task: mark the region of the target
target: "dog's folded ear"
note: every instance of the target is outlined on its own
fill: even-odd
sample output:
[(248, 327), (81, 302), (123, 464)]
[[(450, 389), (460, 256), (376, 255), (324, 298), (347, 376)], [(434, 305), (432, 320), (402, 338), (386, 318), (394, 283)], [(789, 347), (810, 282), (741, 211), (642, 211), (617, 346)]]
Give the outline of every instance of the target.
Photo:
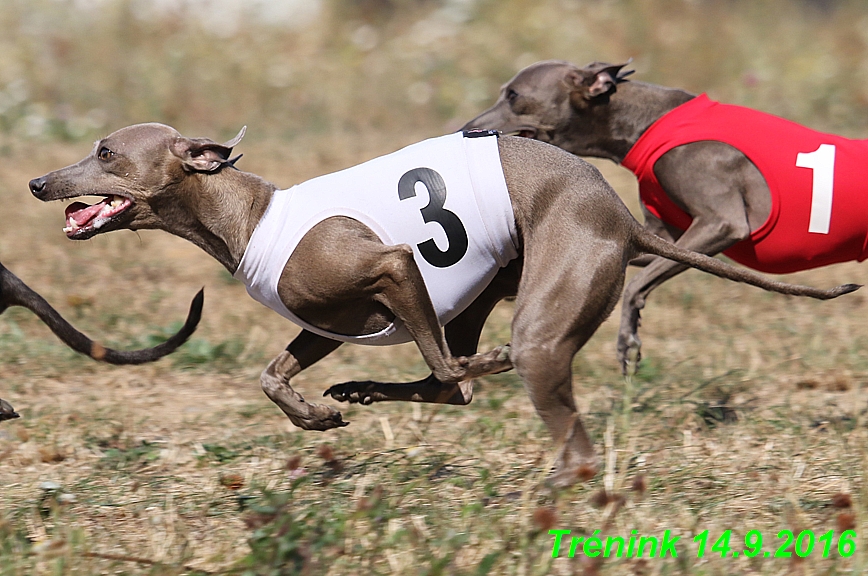
[(631, 63), (632, 59), (622, 64), (611, 64), (600, 62), (594, 62), (572, 73), (570, 78), (576, 88), (582, 92), (582, 96), (588, 100), (604, 95), (609, 94), (615, 90), (617, 84), (635, 71), (622, 69)]
[(240, 157), (230, 158), (233, 147), (241, 141), (246, 131), (245, 125), (234, 138), (222, 145), (207, 138), (192, 138), (178, 137), (170, 145), (171, 152), (182, 161), (184, 168), (189, 171), (200, 172), (215, 172), (226, 166), (234, 166), (234, 162)]

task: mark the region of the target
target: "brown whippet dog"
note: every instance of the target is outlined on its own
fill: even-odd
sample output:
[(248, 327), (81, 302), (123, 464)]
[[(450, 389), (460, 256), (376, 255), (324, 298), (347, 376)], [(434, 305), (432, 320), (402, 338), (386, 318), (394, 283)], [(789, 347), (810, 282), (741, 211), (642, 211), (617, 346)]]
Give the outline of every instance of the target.
[[(833, 262), (864, 258), (829, 242), (828, 213), (825, 230), (812, 230), (808, 222), (808, 209), (813, 227), (814, 210), (811, 203), (820, 170), (813, 170), (820, 151), (831, 146), (824, 144), (814, 152), (818, 141), (784, 152), (780, 144), (794, 139), (772, 132), (785, 124), (790, 131), (797, 125), (778, 119), (763, 125), (772, 117), (751, 111), (751, 120), (729, 121), (722, 130), (703, 116), (692, 116), (690, 130), (702, 131), (702, 136), (675, 142), (646, 157), (650, 165), (640, 178), (646, 229), (684, 248), (712, 256), (723, 251), (744, 265), (768, 272), (791, 272)], [(672, 110), (707, 106), (705, 98), (680, 90), (624, 79), (632, 72), (621, 70), (626, 64), (593, 63), (581, 68), (564, 61), (541, 61), (525, 68), (503, 86), (495, 105), (466, 124), (465, 129), (493, 129), (544, 141), (577, 155), (607, 158), (636, 172), (631, 159), (644, 154), (650, 127)], [(622, 369), (626, 369), (628, 348), (641, 346), (638, 331), (641, 311), (651, 290), (686, 269), (683, 264), (648, 254), (630, 263), (645, 267), (625, 287), (617, 350)], [(807, 261), (792, 265), (772, 250), (764, 265), (737, 256), (756, 249), (758, 239), (769, 237), (768, 230), (780, 228), (777, 209), (766, 178), (772, 177), (790, 205), (800, 202), (798, 218), (805, 218), (786, 245), (791, 252), (803, 255)], [(657, 188), (669, 210), (661, 219), (646, 206), (647, 180), (652, 169)], [(730, 131), (741, 130), (750, 145), (731, 145)], [(774, 154), (788, 155), (772, 168), (764, 158)], [(858, 210), (855, 205), (836, 199), (836, 210)], [(820, 142), (844, 140), (834, 136), (813, 134)], [(851, 219), (846, 213), (833, 228), (832, 232), (841, 236), (841, 221)], [(852, 234), (858, 250), (864, 250), (864, 230), (861, 239)], [(836, 170), (836, 195), (845, 196), (837, 181), (841, 173)], [(762, 173), (754, 162), (759, 158), (765, 163)], [(831, 204), (831, 166), (827, 201)], [(673, 141), (683, 132), (669, 131)], [(807, 259), (811, 251), (818, 253), (812, 262)], [(656, 134), (670, 130), (658, 125)], [(792, 183), (784, 178), (798, 178), (798, 186)], [(799, 126), (797, 135), (810, 132)], [(675, 221), (671, 211), (676, 211), (680, 221)], [(725, 107), (712, 103), (719, 110)]]
[(120, 351), (108, 348), (90, 339), (72, 326), (43, 298), (29, 287), (0, 263), (0, 315), (10, 306), (21, 306), (32, 311), (69, 347), (98, 361), (120, 365), (141, 364), (151, 362), (171, 353), (185, 342), (194, 333), (200, 320), (204, 297), (203, 290), (199, 291), (193, 300), (185, 323), (179, 331), (165, 341), (151, 348), (129, 351)]
[[(325, 392), (336, 400), (366, 403), (389, 400), (466, 404), (472, 399), (472, 378), (515, 368), (524, 382), (534, 405), (560, 449), (551, 481), (556, 486), (572, 484), (580, 474), (596, 469), (594, 449), (581, 423), (572, 394), (571, 363), (574, 356), (613, 309), (622, 289), (627, 262), (644, 252), (664, 256), (717, 275), (784, 293), (829, 299), (858, 288), (851, 284), (827, 291), (784, 284), (677, 247), (642, 229), (595, 167), (555, 147), (526, 139), (488, 137), (511, 205), (517, 237), (516, 257), (499, 269), (488, 285), (459, 315), (441, 327), (420, 270), (422, 245), (385, 244), (371, 227), (352, 217), (328, 217), (307, 230), (279, 272), (277, 290), (283, 305), (313, 328), (303, 330), (261, 374), (261, 387), (297, 427), (322, 430), (347, 425), (335, 408), (306, 402), (290, 385), (290, 379), (340, 346), (341, 342), (315, 333), (319, 329), (346, 335), (370, 335), (402, 321), (432, 372), (431, 376), (412, 383), (350, 382), (333, 386)], [(192, 241), (235, 274), (259, 222), (283, 192), (258, 176), (235, 169), (231, 153), (243, 134), (222, 145), (207, 139), (185, 137), (169, 126), (151, 123), (124, 128), (99, 141), (84, 160), (30, 181), (31, 192), (44, 202), (97, 194), (106, 198), (92, 207), (76, 203), (67, 208), (67, 236), (78, 240), (115, 229), (160, 229)], [(516, 296), (511, 344), (482, 354), (475, 353), (483, 323), (497, 301), (507, 296)], [(446, 191), (428, 187), (429, 207), (439, 198), (433, 219), (440, 224)], [(390, 185), (389, 197), (397, 202), (403, 177)], [(102, 215), (99, 228), (89, 217)]]

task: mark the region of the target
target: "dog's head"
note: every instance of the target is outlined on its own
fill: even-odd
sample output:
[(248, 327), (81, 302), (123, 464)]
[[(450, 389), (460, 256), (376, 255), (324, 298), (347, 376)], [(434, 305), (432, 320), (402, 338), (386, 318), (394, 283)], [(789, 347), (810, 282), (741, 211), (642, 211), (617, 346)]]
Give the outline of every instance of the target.
[(523, 69), (502, 88), (497, 102), (489, 109), (466, 124), (462, 129), (494, 129), (502, 132), (537, 139), (570, 150), (569, 142), (565, 141), (570, 132), (574, 132), (577, 117), (589, 116), (593, 109), (608, 102), (609, 98), (616, 90), (617, 84), (633, 72), (621, 70), (630, 62), (615, 65), (596, 62), (580, 68), (568, 62), (551, 60), (535, 63)]
[(91, 153), (79, 162), (30, 181), (29, 186), (34, 196), (44, 201), (75, 199), (93, 195), (102, 199), (94, 204), (75, 202), (66, 207), (66, 225), (64, 231), (70, 239), (83, 240), (104, 232), (123, 228), (130, 229), (164, 228), (164, 218), (185, 200), (176, 197), (181, 183), (190, 175), (215, 173), (227, 167), (232, 167), (237, 158), (230, 159), (232, 149), (244, 135), (244, 127), (232, 141), (221, 144), (202, 138), (186, 138), (169, 126), (149, 122), (124, 128), (95, 143)]

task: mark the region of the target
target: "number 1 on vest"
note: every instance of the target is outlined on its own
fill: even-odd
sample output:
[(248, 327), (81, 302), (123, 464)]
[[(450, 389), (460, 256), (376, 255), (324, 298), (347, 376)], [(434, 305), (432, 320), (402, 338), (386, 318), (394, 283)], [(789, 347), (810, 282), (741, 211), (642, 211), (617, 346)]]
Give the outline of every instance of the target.
[(830, 144), (822, 144), (816, 151), (808, 153), (797, 153), (796, 167), (808, 168), (813, 170), (811, 211), (808, 232), (810, 233), (829, 234), (834, 182), (834, 170), (836, 147)]

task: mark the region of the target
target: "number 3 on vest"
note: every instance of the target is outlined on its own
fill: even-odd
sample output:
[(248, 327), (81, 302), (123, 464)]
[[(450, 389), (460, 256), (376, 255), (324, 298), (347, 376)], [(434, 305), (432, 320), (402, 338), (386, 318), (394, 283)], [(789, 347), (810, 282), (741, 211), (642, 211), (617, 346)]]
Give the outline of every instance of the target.
[(417, 245), (423, 258), (434, 267), (445, 268), (456, 264), (466, 254), (468, 247), (468, 236), (463, 224), (456, 214), (444, 208), (446, 197), (446, 186), (441, 174), (429, 168), (417, 168), (404, 174), (400, 179), (398, 185), (399, 200), (404, 200), (416, 196), (415, 185), (419, 181), (427, 188), (429, 195), (429, 204), (420, 210), (425, 223), (435, 222), (441, 226), (446, 234), (448, 243), (447, 251), (443, 251), (439, 249), (433, 239), (429, 239)]
[(813, 233), (825, 234), (829, 233), (833, 197), (834, 179), (834, 171), (836, 147), (830, 144), (822, 144), (816, 151), (808, 153), (801, 153), (797, 154), (796, 167), (813, 169), (811, 211), (808, 232)]

